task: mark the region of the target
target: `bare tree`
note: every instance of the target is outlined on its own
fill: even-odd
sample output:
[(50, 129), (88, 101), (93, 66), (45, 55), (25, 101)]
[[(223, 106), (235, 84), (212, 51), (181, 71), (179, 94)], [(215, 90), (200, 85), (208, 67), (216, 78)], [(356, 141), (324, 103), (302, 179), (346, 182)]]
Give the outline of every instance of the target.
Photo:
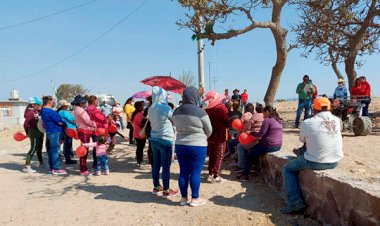
[(70, 101), (72, 101), (76, 95), (83, 95), (88, 93), (89, 91), (81, 85), (79, 84), (61, 84), (56, 91), (55, 96), (56, 94), (57, 100), (60, 100), (64, 99)]
[(297, 35), (297, 41), (300, 46), (306, 49), (304, 55), (308, 56), (311, 52), (315, 52), (317, 57), (321, 62), (331, 66), (338, 77), (343, 77), (337, 66), (340, 62), (345, 64), (345, 71), (348, 78), (350, 89), (352, 86), (357, 76), (355, 66), (362, 66), (362, 62), (356, 58), (380, 51), (377, 44), (380, 34), (380, 0), (316, 0), (312, 1), (308, 0), (299, 0), (297, 3), (299, 12), (301, 12), (301, 20), (299, 24), (293, 28)]
[[(182, 28), (185, 27), (195, 32), (194, 38), (201, 38), (210, 40), (213, 46), (216, 40), (229, 39), (248, 32), (255, 29), (260, 28), (270, 29), (274, 37), (276, 48), (276, 62), (272, 70), (270, 82), (264, 98), (266, 105), (272, 105), (280, 80), (281, 76), (286, 64), (287, 54), (292, 47), (287, 50), (286, 42), (287, 30), (281, 26), (281, 17), (282, 9), (288, 0), (247, 0), (243, 1), (221, 0), (198, 0), (194, 1), (186, 0), (178, 0), (180, 4), (191, 12), (191, 14), (186, 14), (187, 21), (180, 20), (176, 23)], [(254, 17), (252, 10), (256, 11), (257, 7), (272, 8), (272, 13), (271, 18), (267, 21), (257, 21)], [(234, 16), (243, 16), (247, 18), (248, 25), (237, 29), (232, 28)], [(223, 25), (228, 25), (228, 27), (223, 27)], [(222, 29), (217, 30), (220, 26)]]
[(196, 79), (194, 74), (190, 71), (182, 71), (182, 74), (178, 76), (178, 80), (182, 82), (186, 87), (192, 86), (196, 87)]

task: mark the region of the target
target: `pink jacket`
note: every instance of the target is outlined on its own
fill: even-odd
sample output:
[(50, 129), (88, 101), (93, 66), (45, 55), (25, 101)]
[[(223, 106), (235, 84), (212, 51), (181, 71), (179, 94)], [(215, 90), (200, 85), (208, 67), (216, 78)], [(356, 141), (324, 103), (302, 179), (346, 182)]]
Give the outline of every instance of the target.
[(97, 128), (103, 128), (107, 129), (108, 127), (108, 121), (105, 115), (99, 109), (92, 105), (89, 105), (87, 109), (87, 111), (92, 121), (94, 121), (96, 124)]
[(107, 155), (107, 150), (109, 146), (110, 145), (104, 144), (99, 144), (96, 142), (92, 143), (87, 143), (83, 144), (84, 146), (89, 147), (95, 147), (96, 149), (96, 154), (97, 158), (99, 156)]
[(256, 113), (252, 115), (253, 114), (249, 112), (245, 112), (247, 113), (244, 113), (241, 119), (242, 120), (244, 125), (243, 132), (250, 131), (260, 131), (261, 126), (264, 119), (263, 113)]
[(81, 130), (94, 131), (96, 126), (95, 122), (92, 121), (89, 115), (86, 111), (86, 110), (78, 106), (75, 106), (74, 111), (74, 115), (75, 121), (77, 125), (78, 130)]

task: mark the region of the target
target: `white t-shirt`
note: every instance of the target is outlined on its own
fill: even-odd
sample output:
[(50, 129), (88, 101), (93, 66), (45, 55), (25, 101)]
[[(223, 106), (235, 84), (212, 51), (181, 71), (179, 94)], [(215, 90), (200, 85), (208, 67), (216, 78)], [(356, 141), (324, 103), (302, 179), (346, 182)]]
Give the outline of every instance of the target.
[(327, 111), (328, 112), (321, 112), (317, 114), (313, 117), (306, 120), (302, 122), (300, 133), (300, 141), (306, 144), (307, 150), (304, 155), (305, 159), (315, 162), (322, 163), (334, 163), (340, 161), (343, 157), (341, 127), (339, 118), (338, 118)]

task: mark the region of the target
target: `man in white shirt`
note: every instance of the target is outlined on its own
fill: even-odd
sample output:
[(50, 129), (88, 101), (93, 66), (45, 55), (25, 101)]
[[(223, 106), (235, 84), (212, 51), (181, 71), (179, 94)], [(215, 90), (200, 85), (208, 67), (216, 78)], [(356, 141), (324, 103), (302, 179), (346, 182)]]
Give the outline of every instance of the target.
[(312, 117), (302, 122), (300, 133), (300, 141), (306, 144), (306, 151), (296, 158), (288, 162), (284, 167), (283, 171), (285, 188), (287, 195), (287, 206), (282, 209), (281, 211), (286, 214), (300, 211), (306, 207), (299, 184), (298, 174), (300, 170), (307, 169), (318, 170), (322, 170), (335, 168), (343, 157), (342, 142), (340, 119), (330, 113), (330, 102), (328, 98), (324, 97), (314, 100), (314, 111), (316, 114)]

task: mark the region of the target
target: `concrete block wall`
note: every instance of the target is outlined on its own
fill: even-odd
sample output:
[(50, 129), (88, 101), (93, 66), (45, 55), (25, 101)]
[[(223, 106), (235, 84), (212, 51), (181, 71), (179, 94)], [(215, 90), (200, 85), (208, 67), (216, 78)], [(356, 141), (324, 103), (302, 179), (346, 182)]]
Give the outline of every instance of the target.
[[(366, 184), (367, 182), (354, 180), (342, 172), (338, 172), (338, 168), (333, 170), (317, 171), (305, 170), (300, 173), (300, 183), (304, 197), (308, 205), (307, 212), (315, 219), (325, 224), (336, 225), (362, 225), (371, 226), (380, 225), (380, 185)], [(280, 153), (274, 153), (262, 157), (260, 162), (261, 168), (261, 174), (267, 184), (277, 190), (284, 199), (286, 195), (284, 191), (283, 182), (282, 170), (288, 159)]]

